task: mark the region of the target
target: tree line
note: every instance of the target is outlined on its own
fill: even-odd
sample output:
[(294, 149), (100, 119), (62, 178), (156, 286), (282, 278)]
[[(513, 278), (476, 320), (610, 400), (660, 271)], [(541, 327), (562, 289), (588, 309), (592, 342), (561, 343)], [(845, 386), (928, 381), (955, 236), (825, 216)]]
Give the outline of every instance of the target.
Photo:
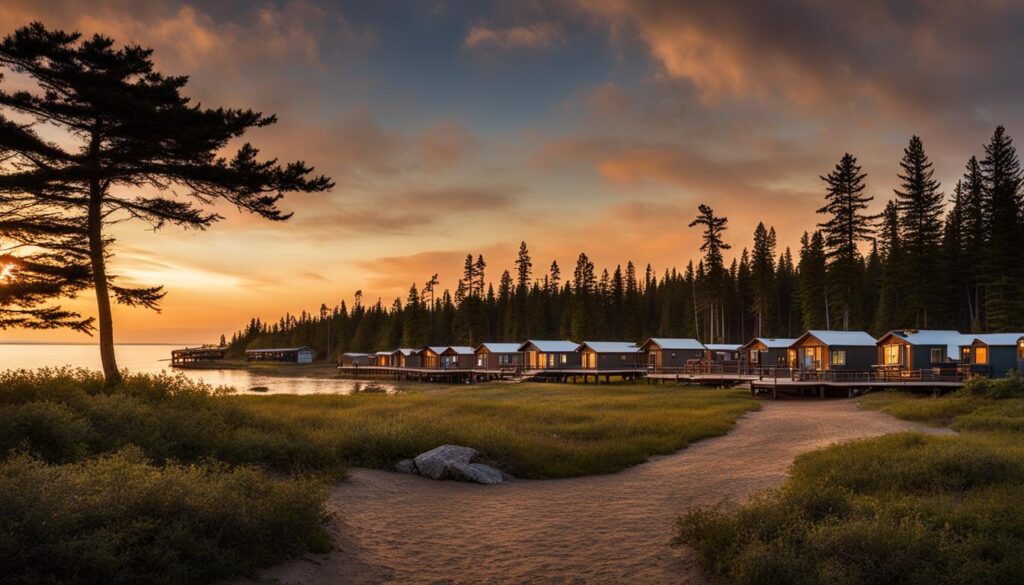
[(276, 322), (253, 321), (232, 336), (228, 347), (237, 355), (247, 348), (308, 345), (332, 359), (344, 351), (368, 351), (439, 344), (473, 345), (485, 341), (520, 341), (530, 338), (567, 338), (577, 340), (642, 340), (648, 337), (694, 337), (706, 342), (743, 342), (752, 337), (795, 337), (807, 329), (867, 330), (876, 336), (895, 328), (957, 329), (968, 333), (1024, 330), (1024, 268), (1020, 254), (1024, 237), (1024, 196), (1020, 163), (1011, 139), (1000, 125), (978, 157), (972, 155), (949, 197), (944, 193), (920, 138), (913, 135), (903, 152), (896, 190), (879, 215), (868, 211), (874, 197), (866, 194), (866, 173), (849, 152), (823, 177), (824, 195), (820, 223), (802, 235), (798, 251), (778, 250), (776, 229), (759, 222), (749, 244), (727, 265), (724, 252), (734, 248), (728, 237), (728, 219), (702, 203), (689, 227), (701, 229), (700, 257), (683, 267), (656, 272), (649, 264), (641, 269), (632, 262), (598, 270), (585, 253), (580, 254), (571, 275), (564, 276), (557, 262), (537, 271), (526, 243), (522, 243), (512, 269), (501, 272), (496, 284), (486, 278), (487, 263), (482, 255), (467, 254), (462, 275), (453, 291), (440, 289), (436, 274), (392, 303), (365, 303), (359, 291), (352, 304), (322, 305), (318, 314), (286, 315)]

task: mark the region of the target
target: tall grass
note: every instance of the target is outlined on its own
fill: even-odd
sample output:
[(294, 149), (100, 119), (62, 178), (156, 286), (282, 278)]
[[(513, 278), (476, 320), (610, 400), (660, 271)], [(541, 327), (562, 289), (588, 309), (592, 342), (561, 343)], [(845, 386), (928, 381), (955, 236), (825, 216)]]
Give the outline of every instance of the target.
[(302, 435), (304, 444), (315, 445), (315, 451), (348, 464), (383, 468), (447, 442), (480, 449), (484, 457), (514, 476), (525, 478), (559, 478), (613, 472), (641, 462), (653, 455), (672, 453), (697, 440), (727, 433), (739, 416), (758, 406), (742, 392), (730, 390), (701, 390), (634, 385), (588, 386), (540, 384), (464, 386), (392, 396), (374, 395), (298, 397), (294, 396), (232, 397), (226, 401), (266, 424), (278, 424)]
[(261, 566), (330, 546), (324, 527), (324, 479), (336, 477), (348, 464), (390, 468), (395, 462), (448, 442), (476, 447), (489, 461), (520, 477), (563, 477), (616, 471), (654, 455), (675, 451), (698, 439), (727, 432), (737, 417), (757, 406), (743, 392), (652, 388), (635, 385), (590, 387), (533, 384), (438, 388), (395, 395), (368, 392), (350, 396), (239, 396), (179, 377), (127, 375), (117, 388), (107, 388), (100, 374), (81, 369), (0, 372), (0, 583), (200, 583), (249, 572)]
[(1014, 396), (1014, 392), (973, 388), (941, 398), (924, 398), (892, 391), (863, 398), (864, 405), (907, 419), (949, 425), (963, 432), (959, 435), (941, 437), (907, 433), (842, 444), (798, 457), (786, 484), (741, 506), (703, 509), (689, 512), (678, 520), (678, 541), (695, 546), (707, 570), (722, 583), (873, 584), (903, 583), (927, 585), (1024, 582), (1024, 490), (1024, 398), (998, 399), (993, 396)]
[(218, 464), (152, 466), (139, 449), (131, 448), (66, 465), (52, 465), (20, 455), (0, 464), (0, 582), (25, 584), (44, 583), (165, 584), (200, 583), (248, 572), (311, 550), (328, 551), (331, 542), (323, 526), (323, 483), (299, 479), (270, 480), (265, 474), (252, 467), (229, 468)]

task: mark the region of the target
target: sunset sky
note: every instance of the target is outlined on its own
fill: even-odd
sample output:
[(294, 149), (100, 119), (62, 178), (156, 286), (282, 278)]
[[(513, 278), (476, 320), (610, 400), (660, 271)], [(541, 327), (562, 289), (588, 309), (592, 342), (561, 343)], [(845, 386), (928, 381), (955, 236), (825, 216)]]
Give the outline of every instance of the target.
[[(977, 155), (997, 124), (1005, 124), (1011, 136), (1024, 137), (1024, 105), (1017, 99), (1024, 84), (1024, 5), (1007, 2), (665, 2), (638, 0), (499, 1), (209, 2), (90, 0), (5, 0), (0, 6), (0, 30), (5, 34), (33, 20), (153, 47), (161, 71), (192, 76), (186, 93), (207, 106), (249, 107), (279, 116), (279, 123), (247, 137), (268, 156), (305, 160), (337, 181), (332, 193), (289, 197), (282, 206), (296, 214), (289, 223), (272, 223), (226, 210), (226, 219), (207, 232), (157, 231), (137, 222), (118, 225), (119, 249), (112, 265), (133, 283), (168, 286), (163, 313), (121, 308), (115, 314), (118, 342), (211, 342), (255, 316), (269, 319), (350, 299), (358, 288), (370, 302), (381, 296), (387, 304), (438, 272), (443, 286), (453, 290), (466, 252), (485, 255), (490, 281), (511, 265), (521, 239), (528, 242), (539, 275), (555, 259), (570, 273), (578, 252), (586, 252), (600, 268), (632, 260), (660, 271), (696, 258), (698, 232), (685, 227), (702, 201), (730, 219), (727, 237), (738, 254), (761, 219), (778, 230), (781, 247), (797, 245), (801, 232), (814, 226), (824, 193), (820, 179), (847, 150), (861, 160), (878, 210), (891, 195), (902, 150), (911, 134), (920, 134), (948, 195), (971, 153)], [(76, 333), (2, 331), (0, 340), (90, 341)], [(92, 315), (91, 298), (66, 303)]]

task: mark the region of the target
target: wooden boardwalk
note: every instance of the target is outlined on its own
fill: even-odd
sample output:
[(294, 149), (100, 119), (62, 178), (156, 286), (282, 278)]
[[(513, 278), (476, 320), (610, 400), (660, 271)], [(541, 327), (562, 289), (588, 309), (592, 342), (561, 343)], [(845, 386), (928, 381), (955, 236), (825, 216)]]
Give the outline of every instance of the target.
[(744, 386), (754, 395), (765, 395), (776, 398), (782, 395), (811, 396), (854, 396), (872, 389), (895, 388), (938, 394), (957, 389), (970, 377), (969, 373), (957, 370), (924, 370), (902, 371), (876, 369), (868, 371), (820, 371), (770, 367), (754, 367), (742, 364), (696, 364), (674, 369), (659, 369), (636, 367), (610, 369), (574, 368), (524, 369), (518, 366), (498, 369), (480, 368), (441, 368), (378, 366), (338, 366), (339, 373), (356, 378), (388, 378), (393, 380), (456, 383), (474, 383), (500, 380), (517, 381), (531, 380), (582, 383), (606, 383), (644, 379), (649, 383), (669, 383), (712, 386)]

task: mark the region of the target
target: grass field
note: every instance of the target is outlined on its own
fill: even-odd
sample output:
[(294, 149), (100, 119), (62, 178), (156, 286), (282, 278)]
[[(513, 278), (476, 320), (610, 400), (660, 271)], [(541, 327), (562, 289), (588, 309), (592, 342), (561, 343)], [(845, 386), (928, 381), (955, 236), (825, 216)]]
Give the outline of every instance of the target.
[(324, 527), (326, 483), (341, 478), (347, 465), (389, 468), (396, 462), (447, 442), (477, 447), (489, 461), (520, 477), (564, 477), (616, 471), (658, 454), (671, 453), (698, 439), (726, 433), (737, 418), (758, 405), (742, 392), (633, 385), (544, 385), (412, 386), (403, 394), (363, 393), (350, 396), (244, 396), (214, 393), (210, 388), (180, 377), (129, 375), (120, 387), (106, 388), (99, 373), (75, 370), (0, 373), (0, 559), (0, 583), (204, 583), (249, 571), (331, 545)]
[(557, 478), (613, 472), (641, 462), (653, 455), (675, 452), (693, 441), (726, 433), (741, 414), (758, 407), (743, 391), (636, 385), (522, 384), (430, 387), (395, 396), (368, 394), (354, 395), (234, 397), (228, 401), (266, 425), (281, 427), (302, 437), (301, 442), (331, 460), (352, 465), (386, 468), (401, 460), (445, 443), (468, 445), (481, 451), (484, 457), (515, 476), (526, 478)]
[(839, 445), (799, 457), (785, 486), (738, 507), (695, 510), (678, 519), (678, 541), (695, 546), (706, 569), (722, 583), (873, 584), (901, 583), (926, 585), (1024, 582), (1024, 484), (1024, 397), (1017, 397), (1014, 380), (1004, 384), (980, 383), (940, 399), (895, 392), (874, 393), (861, 399), (865, 408), (877, 409), (897, 417), (937, 425), (948, 425), (962, 432), (954, 436), (898, 434)]

